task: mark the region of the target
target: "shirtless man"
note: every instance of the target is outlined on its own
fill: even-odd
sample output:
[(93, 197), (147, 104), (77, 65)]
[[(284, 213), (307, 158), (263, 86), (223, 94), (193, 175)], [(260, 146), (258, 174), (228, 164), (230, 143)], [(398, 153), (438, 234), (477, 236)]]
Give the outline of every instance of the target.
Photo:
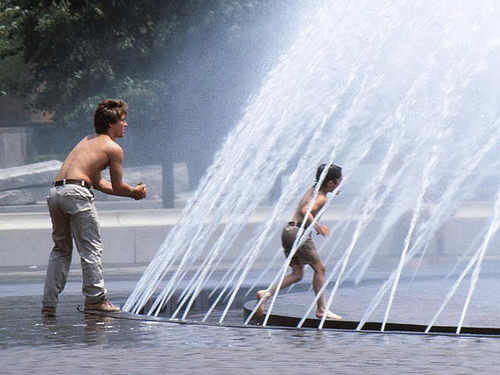
[[(284, 249), (284, 253), (288, 257), (292, 248), (299, 229), (304, 219), (306, 220), (304, 230), (311, 224), (318, 213), (327, 201), (326, 193), (332, 193), (342, 180), (342, 168), (333, 164), (329, 166), (318, 193), (312, 205), (312, 209), (306, 217), (312, 197), (313, 198), (315, 187), (326, 165), (323, 164), (318, 167), (316, 175), (316, 184), (309, 189), (301, 200), (291, 220), (282, 231), (282, 245)], [(315, 294), (318, 294), (323, 285), (325, 277), (325, 268), (316, 250), (313, 242), (310, 235), (297, 250), (290, 263), (293, 271), (282, 280), (281, 289), (301, 280), (303, 276), (304, 269), (304, 265), (307, 264), (311, 266), (314, 272), (312, 284)], [(326, 319), (333, 320), (339, 320), (343, 318), (327, 309), (324, 295), (322, 292), (317, 302), (317, 307), (316, 316), (321, 319), (326, 313)], [(263, 316), (266, 301), (277, 291), (278, 285), (274, 284), (269, 290), (259, 290), (257, 293), (257, 301), (263, 300), (256, 312), (258, 316)], [(316, 222), (313, 227), (319, 235), (328, 236), (330, 232), (329, 228)]]
[[(146, 197), (147, 191), (146, 186), (141, 181), (135, 188), (122, 181), (123, 150), (115, 140), (124, 136), (126, 127), (127, 105), (124, 101), (108, 99), (98, 104), (94, 117), (94, 122), (96, 134), (84, 137), (68, 155), (55, 179), (47, 200), (53, 228), (52, 233), (54, 244), (49, 260), (44, 290), (42, 313), (49, 316), (55, 316), (59, 296), (65, 285), (72, 257), (72, 238), (74, 240), (81, 259), (83, 283), (82, 291), (85, 296), (85, 309), (113, 312), (121, 310), (107, 299), (102, 273), (102, 243), (96, 209), (94, 205), (94, 195), (90, 187), (107, 194), (130, 197), (138, 200)], [(109, 166), (111, 182), (102, 178), (101, 172)]]

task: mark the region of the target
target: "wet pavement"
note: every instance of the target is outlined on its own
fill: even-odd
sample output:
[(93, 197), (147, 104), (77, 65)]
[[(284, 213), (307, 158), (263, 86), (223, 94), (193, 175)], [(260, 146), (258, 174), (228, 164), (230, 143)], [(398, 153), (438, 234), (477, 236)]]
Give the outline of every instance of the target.
[[(264, 328), (260, 327), (244, 328), (210, 325), (184, 324), (113, 318), (80, 313), (77, 308), (81, 302), (79, 269), (72, 270), (67, 288), (62, 294), (56, 319), (41, 316), (40, 309), (44, 269), (4, 269), (0, 274), (0, 369), (2, 374), (90, 374), (157, 373), (180, 374), (299, 374), (325, 371), (342, 374), (376, 373), (385, 374), (455, 374), (498, 373), (500, 366), (498, 355), (500, 351), (500, 339), (488, 337), (438, 336), (403, 334), (345, 332), (332, 330)], [(105, 267), (106, 285), (109, 291), (108, 297), (119, 304), (128, 296), (142, 272), (142, 267)], [(342, 306), (343, 313), (349, 314), (348, 308)], [(241, 312), (235, 312), (236, 319)]]

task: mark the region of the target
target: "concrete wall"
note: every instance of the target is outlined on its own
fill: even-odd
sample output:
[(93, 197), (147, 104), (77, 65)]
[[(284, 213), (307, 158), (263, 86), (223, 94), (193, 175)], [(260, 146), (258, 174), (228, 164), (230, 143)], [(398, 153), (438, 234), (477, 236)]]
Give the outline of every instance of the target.
[(27, 163), (30, 156), (29, 152), (30, 128), (26, 127), (9, 127), (5, 128), (0, 128), (0, 168), (5, 168), (22, 165)]
[[(169, 209), (134, 209), (136, 210), (107, 211), (103, 210), (99, 212), (104, 244), (103, 262), (107, 263), (120, 264), (144, 264), (151, 260), (169, 232), (180, 216), (181, 210)], [(8, 213), (0, 214), (0, 266), (46, 266), (52, 245), (50, 216), (45, 211), (35, 213)], [(484, 229), (492, 213), (491, 207), (484, 204), (465, 207), (455, 214), (431, 239), (426, 253), (433, 255), (461, 255), (465, 250), (463, 246)], [(255, 230), (271, 213), (269, 209), (263, 208), (254, 214), (229, 250), (226, 260), (230, 261), (235, 259), (248, 243), (256, 238)], [(399, 257), (408, 225), (407, 221), (403, 220), (386, 236), (377, 254), (393, 257)], [(380, 227), (380, 223), (374, 223), (365, 230), (356, 247), (353, 257), (367, 249)], [(324, 215), (321, 221), (334, 229), (334, 225), (348, 216), (341, 208), (334, 208)], [(271, 259), (277, 251), (281, 252), (279, 234), (278, 230), (263, 251), (260, 260)], [(355, 226), (351, 226), (346, 235), (336, 248), (343, 249), (348, 248)], [(493, 245), (487, 255), (493, 255), (500, 250)], [(326, 240), (314, 236), (318, 248)], [(75, 251), (73, 255), (73, 263), (79, 263), (79, 258)], [(335, 242), (338, 232), (332, 232), (331, 241)], [(210, 241), (217, 241), (216, 233)], [(337, 250), (335, 257), (339, 257), (341, 252)]]
[[(150, 260), (178, 218), (179, 210), (131, 210), (127, 211), (101, 211), (99, 214), (105, 250), (103, 256), (104, 261), (110, 263), (125, 264), (144, 263)], [(51, 225), (49, 213), (44, 212), (36, 213), (18, 213), (0, 214), (0, 266), (45, 266), (48, 261), (49, 253), (53, 245), (51, 234)], [(73, 254), (73, 263), (79, 263), (79, 258), (75, 250)]]

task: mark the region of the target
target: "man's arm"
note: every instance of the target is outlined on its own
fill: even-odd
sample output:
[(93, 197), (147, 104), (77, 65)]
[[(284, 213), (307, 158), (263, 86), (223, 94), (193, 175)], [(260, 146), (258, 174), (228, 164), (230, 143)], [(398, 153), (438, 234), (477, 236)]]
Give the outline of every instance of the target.
[(112, 187), (111, 183), (103, 178), (102, 177), (101, 173), (99, 173), (92, 182), (92, 184), (95, 189), (100, 191), (106, 194), (108, 194), (112, 195), (113, 193)]
[(146, 197), (147, 190), (145, 185), (141, 182), (136, 186), (134, 188), (122, 181), (122, 173), (123, 151), (117, 144), (110, 153), (109, 157), (110, 163), (109, 162), (111, 182), (103, 179), (100, 172), (98, 176), (98, 181), (93, 181), (94, 188), (104, 193), (112, 195), (131, 197), (138, 200)]

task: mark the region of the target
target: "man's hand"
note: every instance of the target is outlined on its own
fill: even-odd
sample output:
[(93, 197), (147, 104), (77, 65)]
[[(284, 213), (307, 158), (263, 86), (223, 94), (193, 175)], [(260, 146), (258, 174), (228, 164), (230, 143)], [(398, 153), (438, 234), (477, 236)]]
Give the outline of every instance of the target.
[(136, 200), (139, 200), (145, 198), (147, 195), (147, 186), (141, 181), (133, 188), (131, 196), (133, 198)]
[(317, 224), (315, 227), (316, 230), (318, 235), (327, 236), (331, 233), (330, 232), (329, 227), (323, 225)]

